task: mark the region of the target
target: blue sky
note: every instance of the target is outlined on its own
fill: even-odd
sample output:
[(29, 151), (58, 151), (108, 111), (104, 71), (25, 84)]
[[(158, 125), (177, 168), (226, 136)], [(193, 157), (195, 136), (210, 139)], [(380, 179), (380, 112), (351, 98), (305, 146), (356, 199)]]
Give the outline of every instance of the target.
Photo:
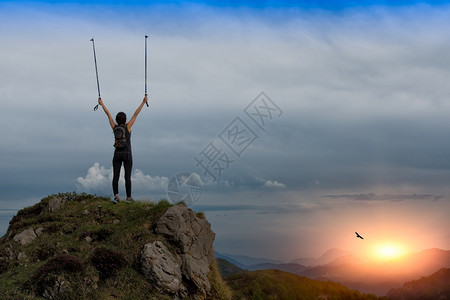
[[(374, 237), (397, 224), (400, 233), (416, 251), (424, 246), (450, 249), (450, 225), (448, 219), (450, 191), (449, 94), (450, 5), (443, 1), (306, 1), (299, 5), (289, 2), (205, 2), (174, 1), (169, 3), (130, 1), (48, 1), (10, 2), (0, 1), (0, 92), (1, 118), (9, 126), (8, 140), (1, 139), (0, 209), (21, 209), (52, 193), (76, 191), (111, 196), (112, 136), (104, 112), (91, 110), (96, 103), (97, 91), (90, 37), (95, 38), (102, 98), (113, 113), (123, 110), (130, 116), (144, 95), (144, 35), (149, 34), (149, 78), (150, 108), (144, 108), (133, 129), (132, 139), (134, 160), (133, 189), (135, 198), (157, 200), (167, 196), (168, 181), (179, 173), (198, 173), (203, 179), (203, 195), (194, 208), (203, 209), (217, 234), (216, 249), (221, 252), (269, 257), (284, 260), (301, 256), (313, 256), (333, 247), (363, 251), (354, 243), (352, 234), (356, 229)], [(215, 182), (206, 176), (195, 161), (212, 141), (234, 161)], [(237, 157), (224, 143), (220, 134), (232, 129), (237, 117), (258, 137)], [(247, 115), (245, 109), (263, 91), (279, 109), (263, 130)], [(432, 232), (420, 246), (410, 241), (424, 230)], [(8, 211), (2, 210), (0, 232), (6, 232)], [(313, 238), (324, 233), (328, 237), (321, 240)]]
[(32, 3), (58, 5), (63, 4), (88, 5), (117, 6), (123, 6), (131, 8), (143, 8), (154, 5), (174, 5), (178, 6), (195, 5), (199, 5), (220, 8), (243, 8), (262, 9), (285, 8), (314, 9), (320, 9), (333, 11), (337, 11), (345, 9), (363, 8), (372, 6), (395, 7), (403, 6), (405, 7), (419, 4), (438, 5), (446, 5), (449, 1), (441, 0), (392, 0), (388, 1), (384, 0), (338, 1), (315, 1), (311, 0), (301, 1), (259, 1), (255, 0), (251, 1), (183, 1), (176, 0), (162, 1), (154, 1), (150, 0), (146, 1), (135, 0), (123, 1), (98, 0), (88, 1), (74, 0), (56, 1), (30, 0), (24, 1), (20, 0), (18, 1), (2, 1), (0, 2)]

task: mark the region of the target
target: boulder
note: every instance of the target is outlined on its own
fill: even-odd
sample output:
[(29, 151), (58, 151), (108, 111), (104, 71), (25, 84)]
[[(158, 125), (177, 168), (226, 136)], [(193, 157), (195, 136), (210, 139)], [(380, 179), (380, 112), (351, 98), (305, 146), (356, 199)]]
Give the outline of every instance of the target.
[(171, 242), (180, 249), (181, 254), (189, 254), (197, 259), (201, 259), (206, 256), (209, 258), (210, 263), (213, 259), (213, 250), (212, 246), (216, 234), (211, 229), (210, 223), (205, 219), (198, 218), (195, 212), (180, 203), (179, 205), (170, 207), (158, 221), (156, 225), (156, 232), (165, 236), (167, 240)]
[(145, 277), (157, 287), (160, 291), (174, 295), (180, 294), (184, 294), (185, 289), (182, 283), (181, 264), (181, 260), (177, 255), (173, 255), (165, 245), (160, 241), (154, 241), (156, 242), (146, 244), (142, 250), (140, 256), (141, 270)]
[(180, 268), (182, 276), (191, 295), (194, 294), (200, 299), (206, 298), (211, 287), (208, 276), (210, 270), (209, 267), (214, 258), (213, 245), (215, 234), (211, 229), (210, 223), (207, 220), (198, 218), (195, 212), (185, 206), (180, 204), (169, 208), (161, 218), (157, 222), (155, 229), (156, 233), (161, 234), (174, 246), (177, 252), (176, 256), (180, 258), (181, 262)]
[(14, 241), (23, 244), (21, 245), (26, 245), (32, 242), (37, 236), (33, 228), (29, 228), (16, 235), (13, 238)]
[(59, 197), (54, 197), (48, 201), (47, 211), (52, 212), (56, 212), (60, 210), (63, 205), (67, 200)]
[(182, 273), (189, 282), (193, 283), (196, 291), (203, 296), (206, 296), (206, 293), (210, 291), (211, 287), (210, 283), (208, 279), (208, 275), (210, 270), (209, 267), (210, 263), (207, 257), (200, 259), (196, 259), (192, 256), (188, 254), (183, 254), (185, 255), (181, 255), (182, 261)]

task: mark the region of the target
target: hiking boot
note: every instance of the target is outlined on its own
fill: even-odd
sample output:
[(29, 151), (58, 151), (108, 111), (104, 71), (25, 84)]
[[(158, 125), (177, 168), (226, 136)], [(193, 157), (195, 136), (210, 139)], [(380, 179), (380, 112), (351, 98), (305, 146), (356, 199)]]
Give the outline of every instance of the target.
[(125, 201), (125, 203), (130, 204), (133, 202), (131, 201), (135, 201), (131, 198), (133, 197), (127, 197)]
[(110, 201), (114, 204), (116, 204), (120, 202), (120, 198), (116, 196), (115, 196), (113, 200)]

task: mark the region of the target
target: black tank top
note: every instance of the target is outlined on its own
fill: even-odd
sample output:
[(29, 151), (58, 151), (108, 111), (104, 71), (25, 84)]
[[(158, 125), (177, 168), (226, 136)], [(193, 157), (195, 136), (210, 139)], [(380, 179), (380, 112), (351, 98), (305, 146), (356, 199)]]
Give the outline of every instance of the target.
[(131, 153), (131, 132), (129, 132), (126, 124), (124, 125), (117, 125), (114, 127), (122, 127), (125, 129), (125, 133), (127, 144), (127, 146), (123, 149), (115, 149), (115, 152), (127, 153)]

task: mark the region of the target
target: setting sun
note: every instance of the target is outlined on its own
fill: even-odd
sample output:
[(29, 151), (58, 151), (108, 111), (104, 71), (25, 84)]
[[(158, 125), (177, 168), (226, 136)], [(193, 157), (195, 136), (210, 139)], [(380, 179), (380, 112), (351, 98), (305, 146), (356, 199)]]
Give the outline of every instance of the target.
[(396, 244), (387, 243), (385, 244), (378, 245), (374, 251), (374, 257), (378, 260), (380, 261), (391, 260), (399, 258), (403, 255), (405, 254), (403, 249), (400, 245)]
[(386, 258), (394, 258), (398, 256), (399, 256), (400, 252), (401, 252), (399, 248), (395, 246), (390, 245), (386, 245), (379, 248), (379, 255)]

